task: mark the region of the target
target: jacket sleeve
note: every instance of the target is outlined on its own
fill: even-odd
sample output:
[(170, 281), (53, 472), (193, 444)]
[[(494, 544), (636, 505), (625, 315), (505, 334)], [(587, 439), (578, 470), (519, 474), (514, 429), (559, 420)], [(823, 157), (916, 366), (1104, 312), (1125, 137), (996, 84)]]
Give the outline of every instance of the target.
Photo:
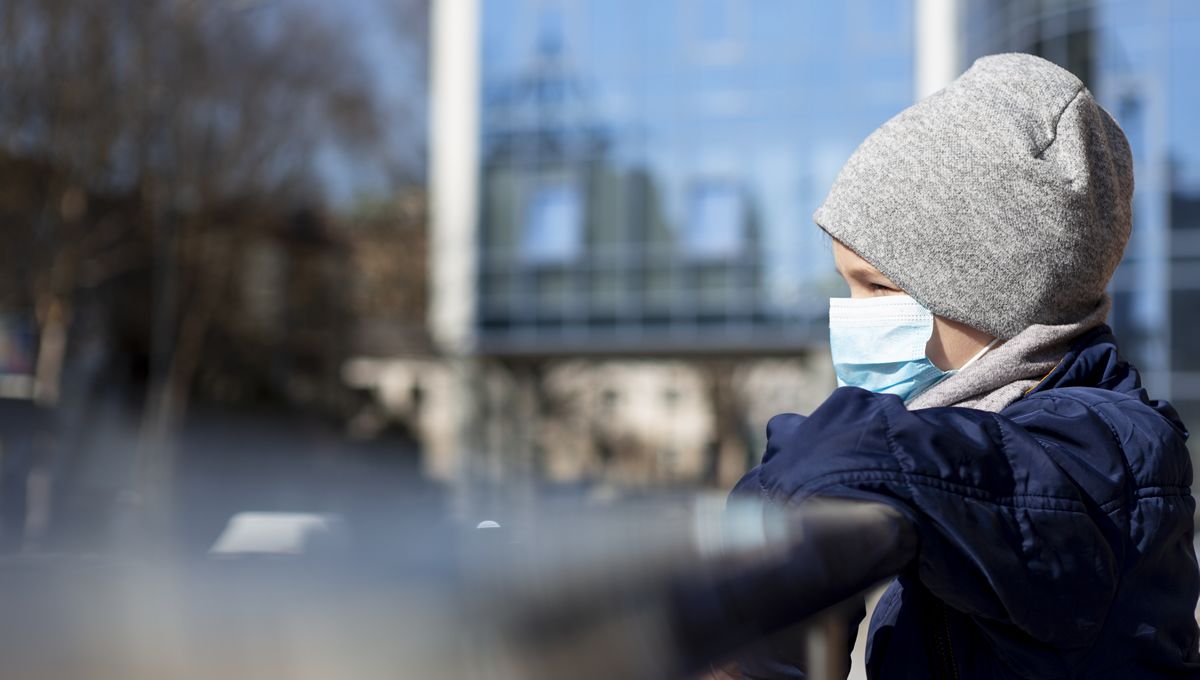
[(768, 447), (762, 464), (739, 487), (744, 493), (751, 484), (770, 502), (796, 503), (813, 496), (849, 497), (889, 503), (909, 516), (917, 526), (920, 544), (916, 567), (921, 580), (934, 595), (1001, 635), (1019, 634), (1064, 651), (1089, 647), (1101, 627), (1116, 589), (1120, 539), (1103, 511), (1123, 478), (1122, 455), (1109, 427), (1084, 405), (1068, 400), (1026, 399), (1003, 415), (962, 408), (943, 408), (908, 411), (899, 398), (842, 387), (809, 417), (783, 413), (768, 423)]

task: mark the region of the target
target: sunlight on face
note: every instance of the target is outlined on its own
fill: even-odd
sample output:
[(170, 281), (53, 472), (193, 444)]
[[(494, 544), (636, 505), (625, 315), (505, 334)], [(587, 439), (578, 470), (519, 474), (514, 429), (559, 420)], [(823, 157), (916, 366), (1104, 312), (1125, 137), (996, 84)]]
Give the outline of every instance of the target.
[(852, 299), (906, 294), (900, 288), (864, 259), (835, 239), (832, 243), (836, 269), (849, 286)]

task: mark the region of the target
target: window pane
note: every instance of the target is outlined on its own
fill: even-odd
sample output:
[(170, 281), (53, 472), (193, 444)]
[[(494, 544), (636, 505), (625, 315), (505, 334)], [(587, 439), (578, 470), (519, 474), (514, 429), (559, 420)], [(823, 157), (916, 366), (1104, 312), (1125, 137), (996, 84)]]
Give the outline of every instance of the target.
[(580, 192), (574, 184), (556, 183), (536, 187), (532, 192), (526, 208), (525, 225), (521, 247), (522, 259), (532, 263), (559, 263), (577, 258), (581, 252), (582, 240), (582, 209)]
[(742, 194), (734, 184), (719, 182), (703, 182), (693, 186), (690, 192), (688, 216), (685, 226), (684, 247), (689, 257), (703, 259), (725, 258), (735, 255), (741, 250), (744, 227), (744, 211)]

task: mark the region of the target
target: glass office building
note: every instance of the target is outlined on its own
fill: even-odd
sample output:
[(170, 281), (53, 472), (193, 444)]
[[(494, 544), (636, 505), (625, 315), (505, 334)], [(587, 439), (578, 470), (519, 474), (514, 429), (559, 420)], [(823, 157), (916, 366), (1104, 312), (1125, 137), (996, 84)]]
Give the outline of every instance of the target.
[(825, 240), (810, 218), (845, 159), (870, 131), (912, 100), (911, 5), (893, 0), (814, 3), (785, 0), (574, 0), (487, 0), (481, 3), (481, 179), (477, 318), (480, 347), (496, 352), (620, 351), (654, 352), (794, 349), (823, 341), (826, 298), (839, 288)]

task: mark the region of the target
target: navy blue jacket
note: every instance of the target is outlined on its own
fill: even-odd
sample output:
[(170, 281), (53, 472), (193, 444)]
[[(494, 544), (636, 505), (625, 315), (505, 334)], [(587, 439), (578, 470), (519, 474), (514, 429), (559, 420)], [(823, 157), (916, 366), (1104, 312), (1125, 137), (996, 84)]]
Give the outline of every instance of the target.
[[(963, 408), (906, 409), (900, 398), (852, 388), (839, 388), (809, 417), (786, 413), (770, 419), (764, 461), (740, 481), (734, 493), (760, 494), (773, 503), (792, 504), (812, 496), (850, 497), (889, 503), (908, 515), (918, 527), (919, 555), (888, 589), (873, 615), (867, 652), (868, 674), (876, 680), (947, 678), (1139, 678), (1200, 677), (1200, 655), (1194, 611), (1200, 587), (1193, 541), (1193, 501), (1186, 429), (1169, 403), (1149, 399), (1134, 368), (1119, 358), (1112, 332), (1103, 326), (1085, 335), (1039, 385), (998, 414)], [(796, 650), (766, 644), (742, 663), (746, 676), (804, 678)]]

